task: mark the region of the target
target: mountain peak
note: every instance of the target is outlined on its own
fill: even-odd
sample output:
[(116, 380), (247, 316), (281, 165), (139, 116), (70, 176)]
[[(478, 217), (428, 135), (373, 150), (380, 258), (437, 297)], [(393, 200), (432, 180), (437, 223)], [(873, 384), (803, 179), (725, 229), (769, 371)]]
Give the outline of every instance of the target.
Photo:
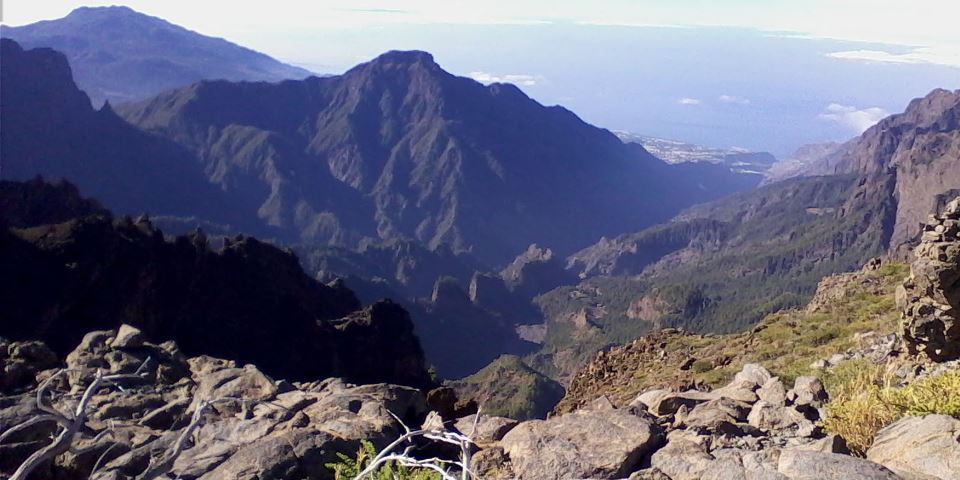
[(418, 63), (428, 65), (437, 65), (432, 55), (428, 52), (416, 50), (392, 50), (380, 55), (371, 62), (375, 64), (380, 63), (391, 63), (414, 64)]
[(127, 14), (138, 13), (137, 11), (125, 5), (108, 5), (101, 7), (78, 7), (72, 10), (68, 15), (88, 15), (102, 13), (112, 13), (116, 14), (121, 13)]

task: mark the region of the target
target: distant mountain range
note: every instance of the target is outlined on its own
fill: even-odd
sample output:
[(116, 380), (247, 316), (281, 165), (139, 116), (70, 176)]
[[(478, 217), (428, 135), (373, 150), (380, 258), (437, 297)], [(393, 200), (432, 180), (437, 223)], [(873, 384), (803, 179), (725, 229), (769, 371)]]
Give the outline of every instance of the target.
[(591, 126), (564, 108), (542, 106), (510, 84), (485, 85), (447, 73), (425, 52), (389, 52), (340, 76), (270, 84), (257, 83), (203, 82), (118, 109), (119, 113), (139, 128), (177, 143), (194, 155), (210, 183), (229, 198), (233, 209), (278, 231), (281, 237), (291, 241), (353, 245), (365, 238), (417, 240), (432, 249), (446, 243), (454, 252), (468, 252), (488, 265), (502, 265), (534, 243), (550, 246), (562, 254), (570, 253), (606, 234), (615, 234), (666, 219), (682, 207), (755, 186), (760, 178), (735, 174), (723, 166), (707, 164), (666, 165), (638, 145), (625, 145), (608, 131)]
[[(219, 235), (244, 232), (296, 246), (309, 273), (323, 279), (343, 277), (368, 303), (384, 297), (396, 298), (412, 311), (427, 354), (445, 375), (467, 375), (503, 353), (526, 354), (537, 345), (521, 339), (514, 326), (538, 321), (529, 298), (573, 279), (563, 271), (563, 256), (592, 243), (603, 234), (614, 235), (662, 221), (690, 204), (753, 187), (760, 177), (737, 174), (718, 164), (667, 165), (636, 145), (625, 145), (609, 132), (587, 124), (562, 107), (543, 107), (509, 84), (484, 85), (446, 73), (423, 52), (390, 52), (341, 76), (278, 83), (203, 82), (116, 110), (133, 123), (126, 122), (109, 105), (96, 110), (72, 81), (66, 56), (47, 48), (25, 50), (12, 40), (2, 39), (0, 173), (3, 179), (66, 178), (119, 214), (149, 213), (168, 233), (187, 232), (199, 225)], [(553, 247), (553, 251), (528, 247), (535, 243)], [(496, 271), (513, 261), (502, 277)]]
[(675, 164), (689, 162), (702, 162), (726, 165), (734, 171), (747, 174), (764, 174), (778, 161), (773, 155), (767, 152), (753, 152), (745, 149), (735, 148), (725, 149), (687, 143), (679, 141), (640, 135), (623, 131), (614, 132), (624, 143), (636, 143), (641, 145), (653, 155), (670, 164)]
[(560, 287), (536, 300), (547, 318), (545, 344), (530, 360), (534, 367), (561, 377), (597, 350), (662, 327), (680, 327), (699, 332), (735, 332), (748, 328), (766, 314), (803, 304), (812, 295), (819, 280), (832, 273), (853, 270), (872, 257), (886, 254), (900, 258), (920, 234), (920, 219), (943, 208), (945, 202), (960, 193), (960, 91), (937, 90), (910, 103), (904, 113), (888, 117), (849, 143), (807, 148), (807, 161), (786, 180), (687, 209), (671, 221), (633, 233), (605, 239), (569, 257), (569, 268), (585, 279), (579, 285)]
[(26, 48), (46, 47), (55, 49), (67, 55), (77, 84), (98, 107), (107, 99), (114, 104), (147, 98), (168, 89), (186, 86), (204, 79), (215, 79), (277, 82), (286, 79), (303, 79), (313, 74), (308, 70), (282, 63), (264, 54), (240, 46), (223, 39), (206, 36), (186, 29), (161, 19), (139, 13), (127, 7), (80, 7), (63, 18), (16, 27), (0, 26), (0, 36), (15, 40)]

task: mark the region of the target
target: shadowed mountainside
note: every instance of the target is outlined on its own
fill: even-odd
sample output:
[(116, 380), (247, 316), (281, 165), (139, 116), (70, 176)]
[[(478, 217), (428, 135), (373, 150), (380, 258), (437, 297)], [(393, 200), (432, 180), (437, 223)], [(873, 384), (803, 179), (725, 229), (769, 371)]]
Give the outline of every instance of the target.
[(167, 240), (146, 218), (114, 220), (109, 213), (99, 209), (77, 212), (80, 216), (60, 223), (42, 224), (53, 219), (43, 213), (34, 218), (22, 213), (55, 209), (64, 213), (83, 203), (72, 186), (50, 186), (37, 181), (26, 184), (0, 181), (0, 206), (31, 199), (44, 202), (43, 209), (20, 208), (9, 217), (6, 209), (0, 212), (6, 225), (17, 225), (0, 231), (0, 259), (5, 271), (0, 280), (0, 335), (16, 340), (39, 338), (63, 355), (91, 329), (115, 328), (123, 322), (140, 328), (150, 339), (174, 339), (188, 355), (208, 354), (258, 364), (266, 371), (289, 378), (309, 380), (338, 376), (365, 383), (386, 381), (416, 386), (429, 386), (422, 350), (407, 312), (393, 302), (378, 302), (363, 310), (353, 293), (341, 285), (326, 286), (305, 275), (293, 254), (249, 237), (228, 238), (222, 248), (213, 250), (202, 232)]

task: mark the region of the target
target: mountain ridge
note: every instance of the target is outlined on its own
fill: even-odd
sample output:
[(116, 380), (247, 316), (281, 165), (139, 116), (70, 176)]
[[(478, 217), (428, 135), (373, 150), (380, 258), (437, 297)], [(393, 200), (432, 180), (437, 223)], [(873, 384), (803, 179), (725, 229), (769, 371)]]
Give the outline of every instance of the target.
[[(706, 165), (666, 166), (639, 146), (622, 144), (610, 131), (591, 126), (563, 107), (544, 107), (511, 84), (486, 85), (445, 72), (427, 52), (390, 51), (339, 76), (285, 82), (275, 85), (208, 81), (121, 108), (120, 114), (139, 127), (177, 142), (199, 156), (212, 180), (227, 192), (247, 181), (247, 191), (259, 191), (259, 216), (269, 224), (288, 230), (299, 241), (353, 245), (363, 237), (415, 239), (433, 248), (444, 242), (456, 251), (468, 251), (490, 265), (500, 265), (536, 242), (566, 253), (597, 238), (593, 236), (668, 217), (667, 211), (653, 211), (654, 201), (669, 207), (753, 186), (760, 179), (736, 175), (721, 167)], [(290, 171), (330, 191), (325, 198), (304, 191), (304, 181), (292, 178)], [(346, 200), (370, 212), (367, 220), (337, 210)], [(556, 216), (564, 211), (564, 225)], [(507, 239), (500, 232), (514, 232)]]

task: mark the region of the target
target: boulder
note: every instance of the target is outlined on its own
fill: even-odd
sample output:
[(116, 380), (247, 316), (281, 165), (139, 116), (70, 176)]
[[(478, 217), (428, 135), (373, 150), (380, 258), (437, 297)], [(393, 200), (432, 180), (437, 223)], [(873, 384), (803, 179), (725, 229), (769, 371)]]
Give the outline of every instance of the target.
[(702, 477), (704, 472), (711, 468), (715, 459), (707, 450), (705, 446), (692, 439), (672, 435), (667, 445), (655, 452), (651, 457), (650, 466), (673, 480), (698, 480)]
[(199, 357), (189, 360), (191, 369), (197, 382), (197, 387), (193, 394), (195, 403), (204, 400), (233, 399), (246, 402), (257, 402), (271, 399), (277, 394), (276, 383), (253, 365), (247, 365), (242, 368), (233, 367), (233, 362), (211, 362), (208, 357)]
[(517, 425), (518, 421), (503, 417), (491, 416), (481, 414), (479, 420), (475, 420), (478, 416), (475, 414), (458, 419), (455, 424), (455, 428), (461, 432), (471, 437), (474, 442), (481, 444), (496, 442), (502, 439), (504, 435)]
[(668, 390), (656, 389), (652, 390), (648, 390), (638, 395), (629, 405), (632, 407), (641, 407), (648, 409), (653, 405), (657, 404), (661, 398), (670, 393)]
[(687, 392), (667, 393), (652, 400), (652, 404), (648, 406), (648, 411), (653, 414), (659, 416), (664, 416), (674, 414), (684, 405), (688, 408), (692, 408), (698, 404), (703, 403), (716, 398), (715, 394), (704, 392), (692, 391)]
[(642, 459), (660, 443), (661, 432), (658, 426), (648, 420), (642, 419), (623, 410), (603, 411), (582, 410), (544, 420), (534, 420), (521, 423), (506, 434), (500, 443), (510, 459), (513, 470), (519, 480), (551, 480), (577, 478), (609, 479), (626, 477), (638, 467)]
[(747, 418), (748, 423), (752, 426), (767, 431), (777, 431), (800, 426), (804, 423), (810, 422), (799, 412), (789, 407), (786, 407), (770, 404), (762, 400), (756, 403), (752, 408)]
[(481, 450), (473, 455), (472, 461), (474, 470), (480, 479), (489, 480), (510, 480), (516, 478), (510, 466), (510, 462), (502, 447), (496, 446)]
[(776, 471), (775, 457), (762, 452), (754, 452), (732, 448), (720, 449), (709, 452), (706, 437), (692, 435), (688, 432), (674, 431), (669, 436), (668, 444), (653, 454), (650, 462), (651, 470), (664, 474), (671, 480), (726, 480), (730, 479), (787, 480), (787, 478)]
[(829, 397), (823, 384), (819, 378), (811, 376), (799, 376), (795, 381), (794, 387), (787, 394), (787, 399), (790, 400), (795, 407), (809, 407), (814, 409), (822, 407), (825, 404)]
[(695, 406), (690, 412), (682, 416), (678, 415), (677, 421), (688, 428), (705, 430), (711, 432), (732, 434), (737, 435), (742, 434), (742, 430), (737, 424), (745, 422), (751, 409), (749, 404), (726, 398), (718, 398)]
[(925, 475), (945, 480), (960, 480), (960, 420), (944, 415), (928, 415), (921, 417), (906, 417), (897, 421), (878, 432), (872, 445), (867, 452), (867, 458), (907, 477)]
[(753, 391), (756, 387), (749, 382), (739, 382), (716, 389), (711, 392), (715, 398), (725, 398), (752, 404), (758, 400), (758, 395)]
[(780, 454), (777, 471), (792, 480), (900, 480), (898, 476), (888, 469), (870, 461), (846, 455), (794, 449), (784, 449)]
[(846, 441), (841, 435), (831, 434), (819, 439), (815, 440), (811, 442), (791, 447), (795, 449), (828, 453), (851, 454)]
[(239, 480), (280, 480), (292, 478), (331, 478), (330, 470), (324, 465), (339, 460), (335, 453), (356, 449), (359, 445), (358, 441), (350, 442), (328, 433), (301, 429), (259, 439), (240, 448), (225, 461), (198, 478), (202, 480), (234, 479)]
[(769, 404), (774, 405), (781, 406), (785, 405), (787, 397), (787, 392), (782, 382), (776, 377), (770, 379), (762, 385), (760, 389), (756, 392), (759, 399), (764, 401)]
[(742, 367), (741, 371), (736, 374), (733, 381), (738, 383), (743, 382), (749, 385), (753, 385), (753, 389), (759, 388), (772, 378), (772, 376), (768, 370), (759, 364), (746, 364)]
[(123, 324), (119, 328), (115, 337), (110, 344), (111, 348), (122, 349), (128, 349), (141, 347), (144, 343), (144, 336), (140, 330), (127, 324)]
[(40, 371), (56, 367), (58, 363), (57, 355), (43, 342), (35, 341), (14, 342), (7, 344), (0, 339), (0, 392), (10, 392), (19, 391), (25, 388), (33, 386), (36, 382), (36, 374)]

